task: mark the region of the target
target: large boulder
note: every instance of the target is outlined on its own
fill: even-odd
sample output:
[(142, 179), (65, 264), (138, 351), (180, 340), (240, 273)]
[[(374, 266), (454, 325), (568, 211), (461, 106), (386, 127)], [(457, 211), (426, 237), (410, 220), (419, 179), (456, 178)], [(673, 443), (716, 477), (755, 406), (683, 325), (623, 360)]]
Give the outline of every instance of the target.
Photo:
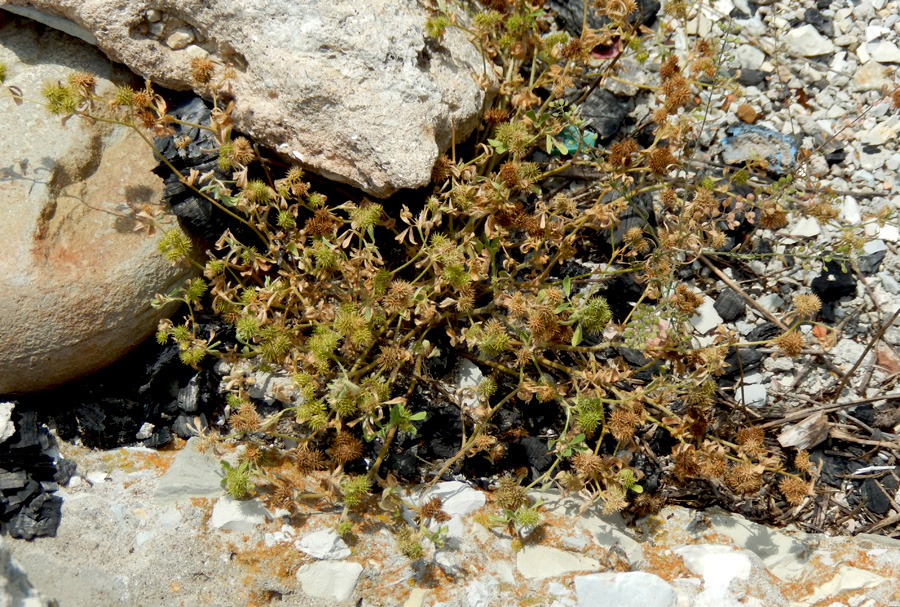
[(475, 128), (497, 85), (488, 63), (460, 29), (449, 28), (440, 42), (427, 39), (424, 29), (429, 13), (418, 0), (253, 0), (0, 0), (0, 7), (10, 10), (35, 10), (82, 29), (84, 39), (93, 39), (110, 58), (163, 85), (178, 90), (192, 88), (201, 95), (209, 95), (204, 87), (192, 83), (190, 61), (196, 57), (208, 57), (220, 65), (233, 64), (236, 73), (230, 85), (235, 105), (233, 116), (236, 127), (264, 145), (326, 177), (356, 186), (379, 198), (403, 188), (415, 188), (428, 184), (435, 159), (451, 144), (453, 128), (459, 143)]
[[(41, 390), (92, 372), (116, 360), (152, 333), (162, 313), (149, 305), (155, 293), (171, 291), (186, 275), (186, 268), (174, 267), (156, 251), (161, 229), (152, 236), (135, 230), (134, 211), (161, 201), (162, 180), (149, 172), (156, 164), (152, 150), (135, 132), (123, 127), (71, 118), (64, 124), (38, 103), (27, 102), (17, 107), (9, 95), (0, 96), (0, 317), (0, 394)], [(6, 64), (6, 85), (19, 87), (29, 99), (39, 98), (43, 86), (65, 80), (75, 70), (90, 71), (98, 76), (97, 92), (109, 94), (115, 85), (129, 82), (133, 76), (114, 66), (94, 48), (71, 37), (0, 12), (0, 63)], [(163, 229), (174, 227), (173, 221), (163, 219)]]

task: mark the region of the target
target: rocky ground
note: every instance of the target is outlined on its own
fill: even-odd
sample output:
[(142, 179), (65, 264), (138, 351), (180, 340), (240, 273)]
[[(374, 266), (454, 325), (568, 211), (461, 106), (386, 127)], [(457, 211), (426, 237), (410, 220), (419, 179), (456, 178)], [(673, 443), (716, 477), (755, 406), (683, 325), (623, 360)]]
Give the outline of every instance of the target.
[[(237, 503), (222, 495), (218, 458), (195, 451), (171, 434), (189, 436), (186, 425), (204, 406), (190, 397), (189, 381), (217, 384), (212, 374), (181, 377), (176, 408), (164, 414), (182, 425), (128, 427), (127, 436), (94, 435), (99, 451), (60, 442), (61, 455), (77, 463), (77, 474), (54, 494), (62, 498), (62, 517), (56, 536), (24, 541), (5, 538), (0, 554), (10, 596), (26, 596), (29, 585), (62, 607), (121, 605), (331, 605), (336, 601), (376, 606), (600, 605), (683, 606), (719, 605), (864, 606), (900, 605), (900, 588), (894, 572), (900, 563), (900, 502), (898, 422), (900, 329), (894, 314), (900, 304), (900, 229), (897, 224), (900, 114), (890, 98), (900, 57), (900, 1), (884, 0), (757, 3), (723, 0), (695, 14), (686, 31), (676, 27), (668, 36), (677, 49), (690, 49), (693, 35), (721, 35), (719, 24), (739, 27), (728, 50), (741, 90), (716, 91), (700, 99), (705, 127), (699, 139), (698, 172), (732, 162), (765, 159), (772, 170), (818, 179), (814, 187), (833, 191), (841, 214), (833, 224), (795, 216), (777, 233), (765, 234), (773, 249), (721, 269), (697, 263), (695, 283), (708, 300), (693, 321), (698, 341), (710, 340), (720, 326), (752, 341), (787, 314), (791, 293), (812, 289), (827, 303), (821, 318), (836, 330), (811, 336), (819, 345), (793, 360), (761, 348), (754, 364), (719, 388), (755, 413), (783, 444), (818, 448), (819, 492), (799, 507), (772, 514), (747, 506), (743, 514), (770, 522), (766, 527), (735, 514), (671, 506), (632, 525), (592, 510), (577, 518), (578, 505), (554, 495), (544, 495), (543, 522), (515, 552), (511, 537), (484, 525), (499, 509), (488, 494), (455, 481), (436, 486), (450, 519), (447, 545), (412, 562), (399, 552), (384, 516), (357, 521), (356, 535), (346, 543), (329, 533), (340, 513), (316, 503), (286, 517), (257, 500)], [(623, 73), (585, 107), (602, 138), (643, 120), (650, 109), (640, 87), (654, 85), (656, 74), (626, 61)], [(850, 235), (865, 239), (864, 254), (857, 268), (823, 267), (822, 258)], [(146, 445), (168, 444), (164, 449), (110, 447), (140, 440)], [(695, 495), (671, 496), (674, 503), (702, 503)], [(873, 221), (884, 208), (895, 210), (886, 224)], [(103, 401), (107, 416), (125, 401)], [(57, 427), (57, 432), (72, 440), (79, 432)], [(668, 19), (661, 16), (653, 31), (660, 32)], [(794, 526), (777, 530), (773, 524), (788, 521)], [(84, 414), (73, 424), (84, 430)]]
[[(529, 534), (522, 550), (515, 552), (510, 534), (486, 526), (488, 516), (500, 512), (490, 495), (460, 482), (442, 482), (424, 495), (411, 486), (405, 496), (413, 505), (439, 495), (450, 518), (444, 548), (427, 547), (422, 558), (412, 561), (399, 553), (386, 515), (368, 515), (355, 520), (358, 531), (345, 543), (333, 531), (340, 509), (303, 507), (293, 515), (265, 506), (257, 499), (237, 503), (220, 491), (221, 467), (215, 454), (200, 452), (197, 438), (171, 449), (124, 448), (96, 452), (65, 445), (62, 454), (78, 463), (79, 475), (58, 493), (63, 497), (62, 520), (56, 537), (3, 543), (30, 582), (46, 599), (55, 598), (61, 607), (290, 605), (300, 607), (322, 607), (338, 603), (367, 606), (446, 607), (512, 605), (652, 607), (699, 606), (811, 607), (816, 606), (878, 607), (900, 604), (900, 587), (895, 572), (900, 563), (900, 541), (876, 535), (831, 536), (761, 526), (734, 514), (669, 507), (628, 527), (620, 516), (603, 516), (596, 507), (577, 517), (584, 500), (535, 491), (530, 497), (543, 500), (543, 523)], [(45, 605), (36, 596), (30, 605)]]

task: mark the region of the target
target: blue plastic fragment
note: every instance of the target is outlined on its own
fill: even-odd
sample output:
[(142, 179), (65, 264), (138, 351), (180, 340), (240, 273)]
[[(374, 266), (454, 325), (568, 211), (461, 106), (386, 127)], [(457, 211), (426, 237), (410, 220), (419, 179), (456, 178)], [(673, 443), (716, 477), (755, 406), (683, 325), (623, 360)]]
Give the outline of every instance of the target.
[[(566, 127), (556, 136), (556, 140), (561, 143), (568, 150), (568, 154), (574, 154), (579, 148), (578, 141), (579, 133), (578, 129), (571, 125)], [(582, 141), (581, 148), (583, 152), (587, 148), (593, 148), (596, 144), (598, 137), (597, 133), (586, 129), (581, 135)], [(550, 152), (550, 156), (560, 155), (561, 153), (559, 149), (555, 147)]]
[(729, 135), (721, 141), (724, 148), (722, 152), (722, 160), (727, 164), (740, 164), (757, 159), (765, 160), (769, 170), (782, 174), (795, 168), (796, 164), (797, 144), (793, 136), (783, 134), (762, 125), (740, 124), (729, 127), (725, 132)]

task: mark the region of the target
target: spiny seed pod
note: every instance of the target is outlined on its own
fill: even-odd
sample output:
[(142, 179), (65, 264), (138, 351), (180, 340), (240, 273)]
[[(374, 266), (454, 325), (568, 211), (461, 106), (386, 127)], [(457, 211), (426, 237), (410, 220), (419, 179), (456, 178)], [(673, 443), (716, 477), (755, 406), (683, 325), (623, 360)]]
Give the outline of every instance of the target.
[(361, 441), (346, 432), (342, 432), (336, 436), (332, 443), (331, 449), (330, 453), (335, 462), (342, 465), (361, 457), (363, 450), (363, 445)]

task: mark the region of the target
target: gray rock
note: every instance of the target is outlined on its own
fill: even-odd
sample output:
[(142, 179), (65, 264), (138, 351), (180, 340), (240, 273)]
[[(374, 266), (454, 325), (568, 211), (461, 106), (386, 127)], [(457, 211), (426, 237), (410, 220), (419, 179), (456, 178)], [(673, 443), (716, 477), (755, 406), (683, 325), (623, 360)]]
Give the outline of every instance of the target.
[[(64, 126), (39, 103), (26, 103), (16, 108), (8, 97), (0, 100), (0, 149), (4, 150), (0, 171), (0, 294), (0, 340), (5, 346), (0, 356), (0, 393), (27, 392), (48, 388), (97, 370), (117, 360), (156, 330), (158, 320), (173, 309), (154, 310), (149, 303), (158, 292), (170, 292), (190, 272), (183, 267), (174, 267), (156, 251), (161, 231), (150, 237), (136, 230), (132, 208), (161, 201), (162, 180), (148, 172), (157, 164), (152, 150), (130, 129), (72, 118)], [(98, 93), (108, 93), (132, 75), (116, 67), (86, 43), (12, 17), (0, 26), (0, 58), (7, 66), (7, 85), (20, 87), (26, 97), (37, 98), (45, 85), (64, 80), (77, 69), (96, 73)], [(176, 227), (172, 220), (163, 220), (162, 229)]]
[(92, 45), (97, 45), (97, 38), (86, 29), (67, 19), (39, 11), (27, 6), (20, 6), (4, 3), (3, 10), (33, 20), (70, 35), (78, 38)]
[(33, 587), (26, 574), (11, 557), (9, 549), (5, 544), (6, 540), (0, 536), (0, 606), (7, 607), (51, 607), (51, 603), (41, 596)]
[(900, 63), (900, 48), (895, 44), (886, 40), (882, 40), (870, 53), (871, 59), (880, 63)]
[(348, 601), (353, 595), (363, 568), (360, 564), (354, 562), (332, 561), (320, 561), (302, 566), (297, 570), (296, 576), (304, 592), (313, 597), (334, 599), (338, 601)]
[(657, 575), (637, 571), (621, 573), (600, 573), (576, 577), (574, 581), (578, 607), (605, 607), (614, 605), (618, 607), (674, 607), (676, 603), (676, 595), (671, 585)]
[(739, 68), (749, 70), (759, 70), (766, 59), (766, 54), (755, 46), (744, 44), (737, 48), (733, 51), (735, 62)]
[[(229, 82), (234, 101), (234, 126), (288, 158), (331, 179), (352, 184), (375, 196), (387, 196), (401, 188), (418, 188), (430, 182), (432, 167), (439, 154), (450, 146), (453, 130), (459, 143), (477, 126), (483, 111), (496, 92), (496, 76), (461, 29), (449, 27), (439, 42), (425, 37), (425, 25), (430, 13), (424, 4), (414, 0), (381, 0), (344, 2), (269, 0), (248, 3), (241, 0), (187, 0), (158, 7), (166, 20), (189, 23), (196, 38), (209, 41), (210, 58), (219, 65), (234, 64), (235, 77)], [(178, 90), (192, 89), (205, 95), (204, 87), (192, 84), (189, 52), (168, 46), (151, 31), (145, 16), (146, 0), (12, 0), (49, 14), (62, 16), (92, 33), (107, 56), (164, 86)], [(175, 47), (187, 42), (186, 34), (176, 40)]]
[(882, 285), (886, 291), (895, 295), (900, 294), (900, 284), (892, 275), (885, 271), (882, 271), (879, 275)]
[(522, 576), (527, 579), (542, 579), (564, 575), (571, 572), (596, 571), (600, 569), (599, 561), (575, 553), (546, 546), (528, 545), (517, 553), (516, 558), (517, 569)]
[(887, 246), (883, 240), (871, 240), (866, 242), (863, 249), (864, 255), (861, 255), (858, 261), (858, 267), (861, 272), (865, 274), (872, 274), (877, 272), (887, 253)]
[(239, 533), (249, 532), (257, 526), (262, 524), (272, 516), (259, 500), (253, 499), (240, 501), (227, 496), (219, 498), (213, 508), (209, 521), (210, 528)]
[(187, 500), (192, 497), (204, 497), (208, 498), (219, 497), (224, 493), (221, 484), (223, 472), (220, 462), (210, 453), (201, 453), (198, 448), (201, 443), (199, 438), (195, 437), (188, 440), (187, 444), (176, 456), (166, 472), (160, 479), (154, 495), (155, 502), (164, 504)]
[(805, 544), (781, 532), (747, 520), (740, 516), (718, 512), (713, 512), (706, 515), (709, 522), (714, 528), (716, 532), (731, 538), (736, 544), (756, 554), (763, 562), (772, 574), (782, 579), (792, 579), (801, 571), (809, 556), (809, 549)]
[(793, 55), (803, 57), (810, 57), (828, 54), (834, 52), (835, 46), (831, 41), (820, 34), (812, 24), (806, 24), (793, 29), (785, 35), (785, 41), (788, 52)]

